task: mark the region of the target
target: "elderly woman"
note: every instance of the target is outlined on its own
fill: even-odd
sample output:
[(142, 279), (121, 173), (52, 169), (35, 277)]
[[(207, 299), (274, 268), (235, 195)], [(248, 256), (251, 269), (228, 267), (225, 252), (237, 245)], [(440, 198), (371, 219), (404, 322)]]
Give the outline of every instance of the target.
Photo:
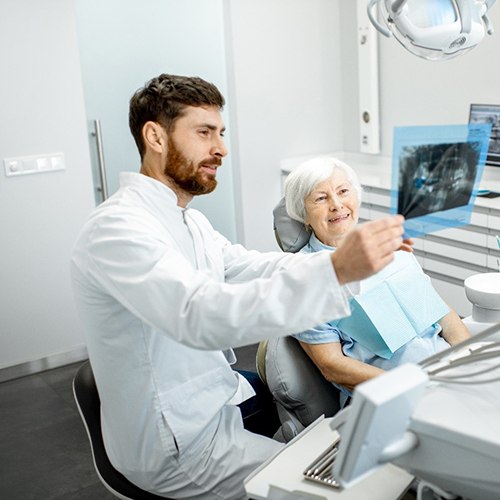
[[(340, 320), (332, 321), (296, 335), (303, 348), (327, 379), (340, 388), (342, 407), (356, 385), (402, 363), (419, 361), (469, 337), (469, 333), (457, 314), (448, 308), (434, 289), (412, 253), (401, 251), (396, 253), (394, 261), (382, 271), (354, 286), (350, 285), (351, 316)], [(349, 166), (334, 158), (318, 158), (303, 163), (288, 175), (285, 186), (285, 199), (287, 212), (291, 218), (301, 222), (312, 232), (309, 241), (301, 251), (307, 253), (336, 249), (353, 226), (357, 223), (362, 191), (357, 175)]]

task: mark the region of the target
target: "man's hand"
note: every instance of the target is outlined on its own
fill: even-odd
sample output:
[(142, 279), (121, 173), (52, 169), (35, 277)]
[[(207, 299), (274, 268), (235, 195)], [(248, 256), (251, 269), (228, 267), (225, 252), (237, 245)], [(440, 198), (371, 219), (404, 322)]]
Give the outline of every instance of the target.
[(379, 271), (393, 260), (395, 251), (402, 247), (403, 224), (404, 216), (396, 215), (365, 223), (358, 226), (348, 233), (342, 243), (332, 255), (332, 261), (340, 284), (356, 281), (366, 278)]

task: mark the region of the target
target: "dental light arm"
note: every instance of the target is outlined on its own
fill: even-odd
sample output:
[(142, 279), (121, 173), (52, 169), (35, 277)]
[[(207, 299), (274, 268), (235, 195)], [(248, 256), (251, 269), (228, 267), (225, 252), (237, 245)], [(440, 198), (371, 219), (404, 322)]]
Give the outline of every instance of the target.
[[(493, 32), (493, 27), (487, 13), (496, 0), (369, 0), (367, 8), (368, 17), (375, 28), (386, 37), (394, 36), (407, 50), (420, 57), (430, 60), (443, 60), (455, 57), (472, 49), (482, 40), (485, 30), (490, 36)], [(376, 11), (377, 7), (384, 24), (377, 20)]]
[(481, 17), (485, 25), (488, 34), (491, 35), (493, 34), (494, 30), (490, 20), (487, 14), (488, 9), (497, 1), (495, 0), (485, 0), (483, 7), (483, 12), (481, 15)]

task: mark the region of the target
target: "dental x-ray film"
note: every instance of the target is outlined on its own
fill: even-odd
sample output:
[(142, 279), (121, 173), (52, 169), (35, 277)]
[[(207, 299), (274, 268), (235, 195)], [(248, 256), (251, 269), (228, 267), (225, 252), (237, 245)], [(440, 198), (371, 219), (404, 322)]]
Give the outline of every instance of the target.
[(391, 200), (391, 212), (405, 215), (405, 232), (408, 237), (417, 237), (446, 228), (462, 226), (470, 223), (471, 214), (481, 179), (487, 154), (491, 128), (491, 124), (471, 124), (465, 125), (397, 127), (394, 131), (393, 166)]

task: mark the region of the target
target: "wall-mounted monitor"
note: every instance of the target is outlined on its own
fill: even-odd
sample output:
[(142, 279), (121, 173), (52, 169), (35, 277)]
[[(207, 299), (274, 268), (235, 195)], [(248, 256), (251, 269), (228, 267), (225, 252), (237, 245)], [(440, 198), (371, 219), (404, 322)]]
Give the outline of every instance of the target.
[(473, 124), (478, 123), (482, 123), (491, 124), (492, 128), (489, 143), (489, 148), (485, 165), (495, 166), (500, 167), (500, 105), (478, 104), (474, 103), (470, 105), (469, 123)]

